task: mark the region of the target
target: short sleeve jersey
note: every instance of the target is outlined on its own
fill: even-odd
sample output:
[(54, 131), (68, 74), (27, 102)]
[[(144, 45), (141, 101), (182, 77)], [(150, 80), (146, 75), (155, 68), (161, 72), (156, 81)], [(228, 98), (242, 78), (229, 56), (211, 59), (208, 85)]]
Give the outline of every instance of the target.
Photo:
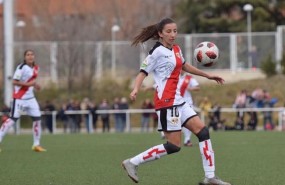
[[(36, 64), (32, 67), (31, 67), (24, 63), (23, 63), (19, 65), (18, 65), (14, 74), (13, 79), (13, 80), (17, 80), (23, 82), (29, 82), (36, 79), (38, 75), (39, 68)], [(32, 86), (21, 86), (15, 85), (14, 87), (13, 98), (16, 99), (29, 99), (34, 97), (34, 93), (33, 91), (34, 87)]]
[(185, 62), (181, 50), (178, 45), (174, 45), (171, 49), (165, 47), (158, 41), (150, 51), (148, 55), (141, 65), (140, 71), (145, 73), (147, 75), (152, 72), (154, 77), (154, 79), (156, 86), (156, 90), (154, 99), (155, 109), (157, 110), (167, 108), (184, 104), (185, 102), (180, 93), (178, 85), (180, 74), (182, 67)]
[(193, 105), (193, 100), (191, 94), (187, 89), (190, 87), (195, 87), (199, 86), (199, 84), (197, 80), (190, 75), (189, 74), (185, 74), (181, 76), (179, 83), (180, 91), (182, 96), (186, 102), (187, 103), (190, 105)]

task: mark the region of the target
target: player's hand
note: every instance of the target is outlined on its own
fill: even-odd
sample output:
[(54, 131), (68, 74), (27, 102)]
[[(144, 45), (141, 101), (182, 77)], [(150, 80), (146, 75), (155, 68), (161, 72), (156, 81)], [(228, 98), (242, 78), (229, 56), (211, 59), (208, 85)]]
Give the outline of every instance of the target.
[(218, 76), (209, 76), (208, 79), (213, 80), (214, 80), (219, 84), (224, 84), (225, 80), (222, 78)]
[(137, 90), (135, 88), (130, 94), (130, 98), (133, 102), (134, 101), (136, 100)]
[(35, 83), (34, 86), (35, 89), (37, 90), (41, 90), (41, 86), (39, 84)]

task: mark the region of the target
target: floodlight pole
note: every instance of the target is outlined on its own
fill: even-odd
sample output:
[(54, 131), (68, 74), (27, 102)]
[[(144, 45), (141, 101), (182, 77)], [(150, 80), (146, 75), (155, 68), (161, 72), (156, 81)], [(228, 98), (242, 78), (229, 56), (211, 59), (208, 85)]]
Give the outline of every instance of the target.
[(244, 5), (243, 9), (247, 14), (247, 35), (248, 51), (248, 67), (251, 68), (252, 66), (252, 56), (251, 52), (252, 48), (252, 34), (251, 29), (252, 31), (251, 13), (253, 9), (253, 6), (251, 4), (247, 4), (245, 5)]
[(111, 34), (112, 32), (111, 39), (111, 66), (112, 64), (111, 68), (113, 77), (115, 77), (116, 71), (116, 48), (115, 44), (116, 36), (116, 31), (117, 33), (120, 29), (121, 28), (117, 25), (113, 25), (111, 29)]
[(12, 79), (14, 64), (14, 48), (13, 50), (14, 44), (14, 13), (13, 8), (14, 4), (14, 0), (4, 0), (3, 4), (4, 12), (4, 101), (5, 105), (10, 107), (10, 102), (11, 104), (13, 90)]

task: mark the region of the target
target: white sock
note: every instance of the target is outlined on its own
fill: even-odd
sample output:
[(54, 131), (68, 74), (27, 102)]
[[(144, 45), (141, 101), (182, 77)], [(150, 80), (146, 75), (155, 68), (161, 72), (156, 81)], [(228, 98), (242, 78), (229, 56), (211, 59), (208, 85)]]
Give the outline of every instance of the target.
[(162, 144), (155, 146), (145, 151), (130, 159), (130, 163), (131, 162), (136, 165), (138, 165), (142, 164), (146, 162), (152, 161), (158, 159), (163, 156), (167, 155), (167, 153), (163, 144)]
[(183, 126), (182, 131), (184, 135), (184, 144), (185, 144), (189, 141), (191, 140), (191, 136), (192, 132), (186, 128), (184, 127)]
[(205, 177), (209, 178), (213, 178), (215, 175), (215, 165), (214, 156), (214, 152), (212, 148), (211, 140), (209, 139), (204, 141), (203, 141), (199, 143), (200, 150), (202, 157), (203, 166), (205, 173)]
[(41, 131), (41, 120), (36, 120), (38, 121), (33, 121), (33, 139), (34, 141), (33, 146), (37, 146), (40, 145)]
[(7, 119), (3, 122), (1, 127), (0, 130), (0, 142), (2, 142), (4, 136), (5, 136), (9, 129), (10, 128), (14, 125), (15, 121), (10, 118)]

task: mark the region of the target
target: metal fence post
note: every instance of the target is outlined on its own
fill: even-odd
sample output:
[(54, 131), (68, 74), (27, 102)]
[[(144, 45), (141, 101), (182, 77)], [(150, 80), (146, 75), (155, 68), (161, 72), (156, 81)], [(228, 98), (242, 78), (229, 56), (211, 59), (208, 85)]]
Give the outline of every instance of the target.
[(91, 111), (89, 111), (88, 116), (89, 120), (88, 118), (88, 126), (89, 128), (88, 129), (89, 133), (93, 133), (93, 117)]
[(52, 111), (52, 132), (53, 130), (52, 134), (54, 134), (58, 131), (56, 130), (57, 126), (56, 119), (57, 111)]
[(130, 112), (128, 109), (126, 112), (126, 132), (131, 132), (131, 128), (130, 117)]

